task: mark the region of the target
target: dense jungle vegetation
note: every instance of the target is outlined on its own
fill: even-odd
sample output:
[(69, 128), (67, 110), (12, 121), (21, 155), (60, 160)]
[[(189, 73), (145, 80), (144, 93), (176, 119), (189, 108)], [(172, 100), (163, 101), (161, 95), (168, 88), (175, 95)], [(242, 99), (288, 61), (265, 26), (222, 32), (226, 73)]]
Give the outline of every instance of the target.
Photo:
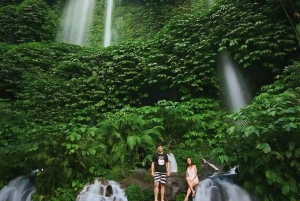
[[(265, 201), (300, 200), (300, 56), (299, 52), (300, 36), (300, 2), (289, 0), (223, 0), (214, 2), (199, 0), (116, 0), (113, 16), (113, 46), (102, 48), (104, 28), (105, 1), (97, 0), (89, 45), (83, 47), (59, 42), (56, 38), (60, 25), (60, 17), (66, 0), (0, 0), (0, 146), (0, 188), (19, 175), (25, 175), (36, 169), (44, 169), (37, 174), (35, 200), (44, 201), (75, 200), (74, 192), (78, 192), (89, 179), (95, 177), (117, 180), (124, 178), (133, 170), (139, 167), (149, 168), (150, 160), (157, 143), (166, 144), (166, 150), (174, 153), (179, 162), (188, 156), (208, 158), (219, 164), (240, 164), (239, 180), (245, 189)], [(253, 98), (248, 107), (234, 113), (229, 112), (221, 97), (224, 93), (216, 62), (220, 51), (226, 51), (235, 61), (244, 75)]]

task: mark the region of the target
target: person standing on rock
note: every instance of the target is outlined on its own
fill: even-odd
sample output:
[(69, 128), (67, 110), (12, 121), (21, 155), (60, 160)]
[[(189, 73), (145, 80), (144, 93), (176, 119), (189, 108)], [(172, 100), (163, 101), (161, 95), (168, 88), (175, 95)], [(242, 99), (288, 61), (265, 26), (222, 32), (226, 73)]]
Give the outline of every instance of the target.
[(166, 177), (170, 176), (170, 163), (168, 159), (168, 157), (166, 153), (163, 153), (163, 147), (162, 145), (158, 145), (157, 148), (157, 153), (154, 154), (152, 158), (151, 171), (151, 173), (154, 179), (154, 201), (158, 201), (159, 187), (159, 183), (160, 185), (161, 201), (164, 201), (165, 188), (166, 182)]
[(186, 170), (186, 179), (188, 186), (188, 188), (186, 196), (184, 200), (184, 201), (188, 201), (188, 199), (191, 193), (192, 193), (192, 197), (195, 197), (195, 192), (194, 188), (199, 182), (197, 171), (197, 167), (192, 162), (192, 160), (189, 156), (186, 160), (187, 167)]

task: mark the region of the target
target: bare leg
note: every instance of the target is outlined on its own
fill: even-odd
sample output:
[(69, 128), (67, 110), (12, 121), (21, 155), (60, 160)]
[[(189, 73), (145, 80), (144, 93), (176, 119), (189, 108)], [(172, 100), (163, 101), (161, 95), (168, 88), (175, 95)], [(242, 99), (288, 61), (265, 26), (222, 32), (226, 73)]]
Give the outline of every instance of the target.
[(192, 192), (190, 188), (188, 188), (186, 196), (184, 200), (184, 201), (188, 201), (189, 197), (191, 193)]
[(155, 182), (157, 183), (154, 183), (154, 201), (158, 201), (158, 193), (159, 189), (158, 188), (159, 186), (159, 182)]
[(164, 201), (165, 185), (166, 184), (161, 184), (161, 201)]
[(195, 192), (193, 188), (196, 184), (192, 181), (191, 182), (189, 178), (186, 178), (189, 188), (191, 191), (193, 196), (195, 193)]

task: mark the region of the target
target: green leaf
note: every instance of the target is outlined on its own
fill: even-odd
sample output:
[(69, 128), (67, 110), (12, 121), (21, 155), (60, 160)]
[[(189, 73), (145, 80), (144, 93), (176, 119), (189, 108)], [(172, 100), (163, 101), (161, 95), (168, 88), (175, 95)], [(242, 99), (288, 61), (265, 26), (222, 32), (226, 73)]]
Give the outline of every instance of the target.
[(290, 189), (290, 187), (288, 185), (284, 185), (282, 188), (282, 192), (285, 196), (286, 195), (289, 193)]
[(132, 149), (133, 149), (136, 144), (136, 137), (134, 136), (128, 136), (127, 139), (127, 143), (132, 151)]
[(292, 156), (292, 152), (290, 151), (286, 151), (285, 154), (287, 157), (287, 158), (291, 158)]
[(72, 187), (76, 186), (77, 184), (77, 182), (73, 181), (72, 182)]
[(225, 162), (228, 162), (229, 160), (228, 156), (226, 155), (220, 155), (219, 157), (218, 155), (218, 159), (221, 165), (222, 164)]
[(266, 143), (259, 143), (261, 144), (257, 144), (256, 147), (258, 149), (262, 149), (264, 153), (269, 153), (271, 150), (270, 146)]
[(86, 168), (85, 164), (81, 161), (80, 160), (80, 164), (86, 169)]
[(289, 144), (289, 150), (292, 151), (295, 147), (296, 143), (294, 142), (289, 142), (288, 146)]
[(77, 140), (80, 140), (81, 139), (81, 135), (79, 134), (77, 134), (75, 135)]
[(75, 136), (72, 134), (70, 135), (69, 136), (70, 140), (73, 142), (75, 140)]
[(93, 174), (94, 172), (94, 167), (90, 167), (89, 169), (89, 173)]
[(93, 148), (89, 148), (88, 151), (90, 154), (94, 155), (96, 152), (97, 151)]
[(294, 154), (296, 158), (300, 158), (300, 148), (298, 148), (294, 150)]
[(290, 123), (290, 127), (295, 128), (297, 128), (297, 124), (295, 123)]
[(298, 161), (294, 160), (292, 162), (291, 160), (290, 166), (293, 167), (298, 163), (296, 162)]
[(229, 129), (229, 133), (232, 134), (235, 132), (236, 127), (235, 126), (231, 126)]
[(276, 179), (276, 174), (272, 171), (268, 170), (267, 172), (266, 170), (265, 176), (266, 174), (266, 178), (270, 180), (272, 182), (274, 182)]

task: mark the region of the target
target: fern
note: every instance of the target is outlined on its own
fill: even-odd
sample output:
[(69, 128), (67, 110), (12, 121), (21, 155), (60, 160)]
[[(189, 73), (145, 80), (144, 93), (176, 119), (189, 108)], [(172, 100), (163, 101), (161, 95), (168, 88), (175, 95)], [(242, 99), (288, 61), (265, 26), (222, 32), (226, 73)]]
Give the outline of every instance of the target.
[(149, 135), (146, 134), (142, 136), (142, 140), (148, 145), (154, 145), (154, 143), (153, 138)]
[(128, 136), (127, 139), (127, 143), (132, 151), (133, 147), (134, 148), (137, 143), (137, 141), (136, 136)]

